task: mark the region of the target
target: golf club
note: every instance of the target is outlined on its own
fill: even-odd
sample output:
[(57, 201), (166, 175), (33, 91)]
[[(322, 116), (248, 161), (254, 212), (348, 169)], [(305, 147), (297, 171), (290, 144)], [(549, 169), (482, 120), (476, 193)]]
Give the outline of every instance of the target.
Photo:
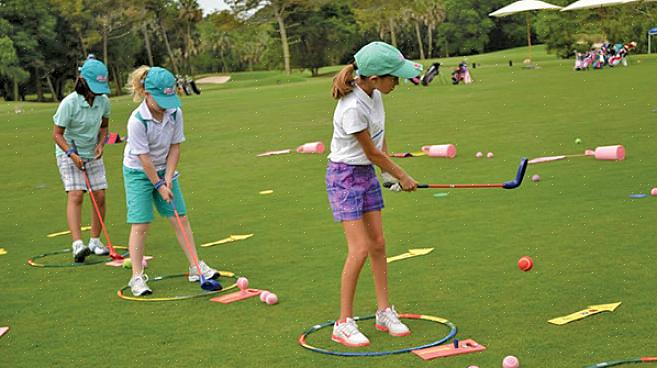
[[(83, 166), (82, 171), (91, 200), (96, 213), (101, 225), (102, 230), (104, 234), (110, 252), (109, 256), (114, 260), (122, 260), (125, 258), (117, 253), (113, 247), (106, 228), (105, 224), (94, 196), (90, 181), (86, 172), (86, 165), (83, 160)], [(72, 141), (72, 146), (75, 150), (77, 152), (75, 141)]]
[(177, 222), (179, 228), (182, 234), (188, 251), (193, 260), (199, 274), (201, 287), (203, 290), (210, 291), (218, 291), (223, 289), (222, 285), (218, 281), (210, 279), (206, 279), (202, 273), (198, 260), (195, 254), (187, 237), (187, 235), (175, 205), (173, 198), (170, 203), (171, 203)]
[[(461, 189), (488, 188), (493, 188), (514, 189), (520, 186), (524, 177), (528, 162), (527, 158), (522, 158), (520, 165), (517, 171), (516, 177), (512, 180), (501, 183), (473, 184), (418, 184), (417, 188), (438, 188)], [(401, 185), (398, 183), (392, 183), (388, 182), (383, 185), (393, 191), (398, 192), (402, 191)]]

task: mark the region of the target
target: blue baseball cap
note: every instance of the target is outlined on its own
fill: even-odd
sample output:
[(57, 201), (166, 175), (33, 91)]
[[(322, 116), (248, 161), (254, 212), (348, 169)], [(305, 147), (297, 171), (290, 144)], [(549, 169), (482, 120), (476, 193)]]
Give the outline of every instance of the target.
[(181, 106), (181, 102), (176, 92), (176, 79), (172, 73), (165, 68), (157, 67), (153, 67), (149, 69), (144, 82), (144, 87), (147, 92), (152, 95), (159, 106), (164, 109), (176, 108)]
[(95, 59), (87, 59), (84, 63), (80, 70), (80, 75), (86, 82), (90, 90), (95, 94), (110, 94), (110, 89), (108, 83), (108, 70), (104, 63)]
[(358, 75), (370, 77), (371, 76), (377, 76), (392, 75), (398, 77), (407, 79), (416, 77), (421, 74), (423, 67), (422, 65), (405, 59), (402, 53), (395, 47), (384, 42), (376, 41), (363, 46), (354, 56), (356, 62)]

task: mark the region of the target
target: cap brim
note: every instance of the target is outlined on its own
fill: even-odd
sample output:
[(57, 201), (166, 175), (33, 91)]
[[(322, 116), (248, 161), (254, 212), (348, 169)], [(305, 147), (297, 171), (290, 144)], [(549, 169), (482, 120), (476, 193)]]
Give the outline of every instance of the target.
[(111, 92), (108, 83), (101, 83), (93, 80), (89, 80), (85, 78), (85, 82), (86, 81), (89, 88), (94, 94), (110, 94)]
[(156, 102), (160, 107), (164, 109), (168, 109), (177, 108), (181, 106), (181, 102), (179, 98), (176, 94), (170, 95), (156, 95), (152, 94), (152, 95)]
[(407, 79), (417, 77), (422, 73), (422, 65), (409, 60), (405, 60), (401, 67), (389, 74), (402, 78)]

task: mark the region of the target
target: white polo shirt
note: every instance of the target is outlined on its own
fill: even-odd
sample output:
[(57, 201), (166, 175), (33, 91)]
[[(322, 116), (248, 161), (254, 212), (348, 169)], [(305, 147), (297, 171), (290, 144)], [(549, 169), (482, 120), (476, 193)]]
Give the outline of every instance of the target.
[(185, 141), (185, 137), (183, 131), (183, 119), (182, 110), (178, 108), (166, 110), (163, 116), (162, 122), (154, 120), (144, 100), (132, 113), (129, 119), (127, 128), (128, 134), (128, 139), (124, 151), (124, 158), (123, 162), (124, 166), (134, 169), (144, 170), (138, 155), (145, 154), (149, 154), (152, 160), (156, 170), (160, 171), (166, 168), (166, 162), (169, 151), (171, 145)]
[(372, 97), (369, 96), (355, 83), (353, 91), (339, 100), (335, 110), (333, 120), (334, 130), (331, 145), (331, 151), (328, 157), (332, 162), (354, 165), (371, 165), (360, 144), (354, 134), (367, 129), (374, 144), (379, 150), (383, 149), (383, 145), (385, 125), (385, 113), (381, 93), (377, 90), (373, 91)]

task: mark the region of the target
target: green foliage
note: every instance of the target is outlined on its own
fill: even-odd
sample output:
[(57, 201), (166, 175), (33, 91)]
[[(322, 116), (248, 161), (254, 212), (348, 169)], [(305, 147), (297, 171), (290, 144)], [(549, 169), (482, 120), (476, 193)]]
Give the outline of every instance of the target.
[(354, 15), (346, 1), (335, 1), (317, 7), (296, 9), (289, 17), (289, 21), (295, 25), (291, 34), (295, 35), (298, 41), (291, 46), (294, 65), (311, 70), (313, 76), (317, 76), (319, 67), (338, 64), (345, 54), (353, 53), (352, 46), (357, 39), (357, 29)]
[(438, 28), (438, 45), (440, 45), (443, 53), (450, 54), (456, 53), (463, 55), (475, 53), (480, 53), (484, 51), (489, 40), (489, 32), (493, 29), (494, 25), (493, 21), (488, 17), (489, 7), (475, 0), (445, 0), (447, 15), (446, 19)]

